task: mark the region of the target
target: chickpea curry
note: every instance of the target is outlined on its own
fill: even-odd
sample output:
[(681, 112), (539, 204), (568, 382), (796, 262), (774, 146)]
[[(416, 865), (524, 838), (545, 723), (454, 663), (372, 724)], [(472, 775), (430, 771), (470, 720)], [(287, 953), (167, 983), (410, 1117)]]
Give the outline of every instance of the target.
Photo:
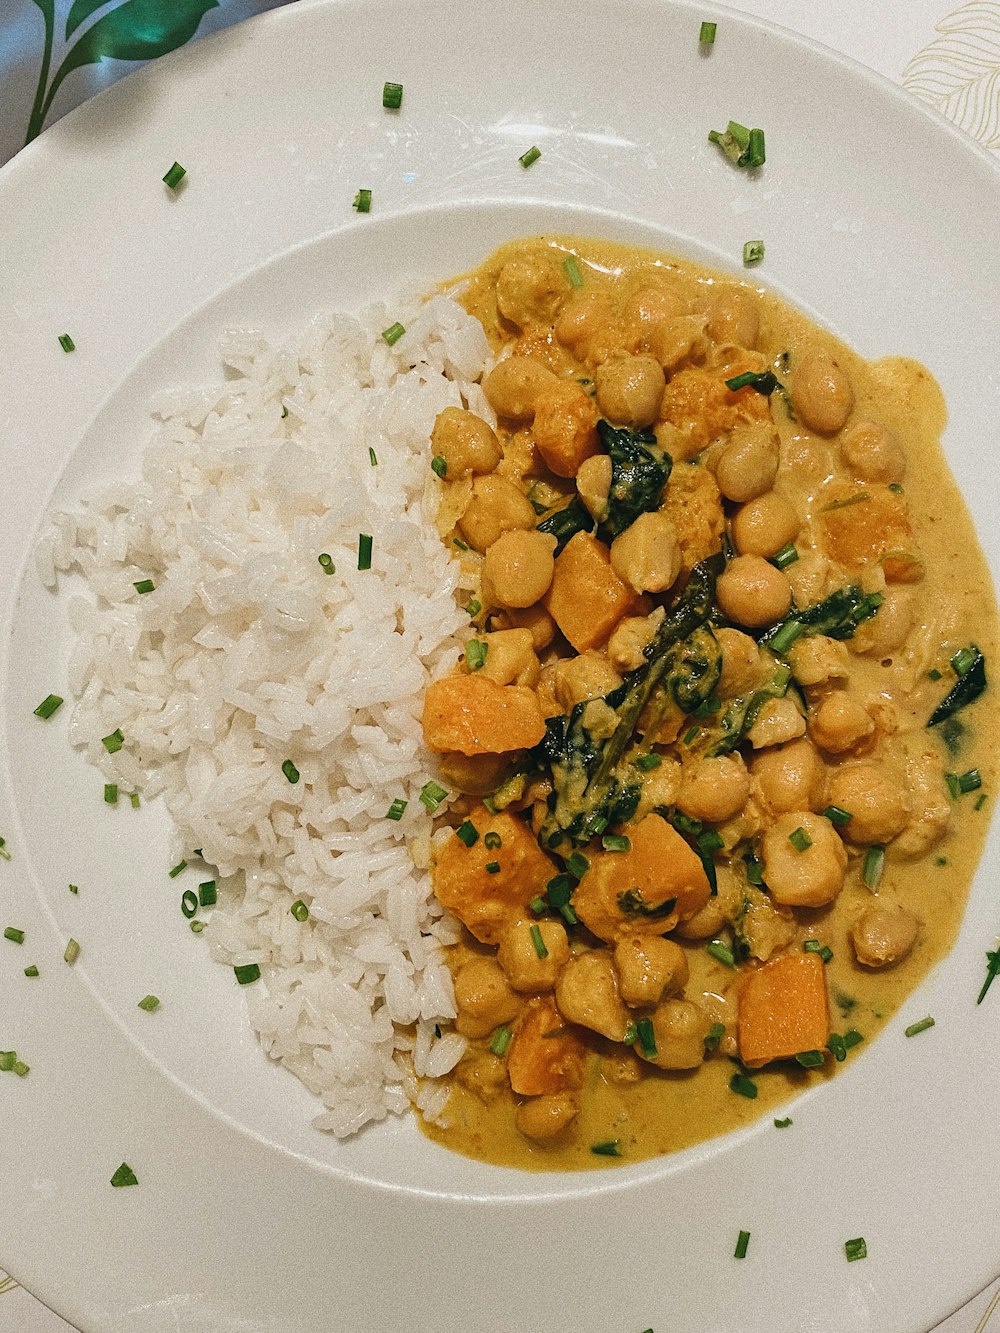
[(436, 897), (465, 927), (451, 953), (459, 1031), (469, 1039), (442, 1123), (426, 1131), (459, 1152), (518, 1166), (575, 1168), (662, 1154), (749, 1121), (842, 1064), (871, 1036), (952, 942), (987, 825), (995, 774), (986, 739), (998, 716), (984, 665), (996, 646), (997, 622), (989, 574), (938, 443), (945, 409), (928, 371), (902, 358), (868, 363), (769, 293), (683, 262), (601, 242), (545, 237), (505, 246), (465, 281), (460, 299), (482, 321), (498, 358), (478, 403), (441, 412), (431, 438), (442, 537), (457, 550), (472, 633), (459, 666), (426, 690), (422, 730), (457, 799), (432, 842)]

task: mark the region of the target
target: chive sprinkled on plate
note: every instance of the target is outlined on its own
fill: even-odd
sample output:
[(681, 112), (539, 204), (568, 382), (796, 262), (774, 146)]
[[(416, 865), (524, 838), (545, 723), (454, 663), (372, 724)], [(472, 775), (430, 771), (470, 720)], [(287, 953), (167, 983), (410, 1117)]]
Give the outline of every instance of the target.
[(734, 1257), (738, 1259), (742, 1259), (746, 1256), (750, 1239), (750, 1231), (741, 1230), (738, 1235), (738, 1238), (734, 1252)]
[(717, 27), (717, 23), (713, 21), (704, 21), (700, 23), (699, 38), (699, 43), (703, 46), (709, 47), (713, 45), (716, 39)]
[(745, 266), (752, 266), (762, 261), (765, 253), (765, 247), (763, 239), (754, 239), (744, 243), (742, 252), (743, 262)]
[(76, 346), (74, 341), (70, 334), (65, 333), (58, 336), (58, 341), (60, 346), (65, 353), (69, 353), (74, 351)]
[(388, 81), (384, 83), (382, 96), (382, 105), (384, 109), (396, 110), (400, 109), (403, 96), (403, 84), (396, 82), (390, 82)]
[(711, 1027), (705, 1037), (703, 1043), (705, 1051), (711, 1053), (718, 1049), (722, 1038), (725, 1034), (726, 1029), (724, 1024), (716, 1022)]
[(794, 1058), (798, 1064), (804, 1068), (810, 1068), (822, 1066), (825, 1062), (825, 1058), (822, 1051), (815, 1049), (798, 1052)]
[(625, 835), (605, 834), (602, 838), (602, 846), (606, 851), (623, 853), (631, 850), (631, 840)]
[(116, 1188), (132, 1186), (138, 1184), (138, 1179), (132, 1168), (127, 1163), (123, 1162), (115, 1171), (110, 1181), (111, 1185)]
[(643, 1056), (649, 1059), (655, 1058), (658, 1053), (652, 1021), (648, 1018), (641, 1018), (636, 1023), (636, 1034)]
[(25, 937), (25, 930), (16, 927), (8, 926), (3, 930), (3, 937), (8, 940), (18, 944), (23, 944)]
[(152, 994), (147, 994), (138, 1002), (137, 1007), (146, 1012), (153, 1012), (159, 1007), (160, 1001), (158, 997)]
[(590, 867), (590, 862), (583, 854), (578, 851), (574, 851), (566, 860), (566, 870), (575, 880), (580, 880)]
[(538, 147), (533, 145), (524, 153), (518, 159), (523, 168), (528, 168), (541, 157), (541, 151)]
[(55, 694), (49, 694), (33, 711), (34, 715), (44, 720), (49, 719), (60, 708), (64, 701), (62, 697)]
[(81, 949), (80, 945), (75, 939), (70, 938), (67, 943), (63, 956), (66, 963), (70, 965), (74, 964), (79, 956)]
[(490, 874), (499, 874), (501, 867), (498, 861), (493, 860), (486, 863), (485, 868), (486, 872)]
[(9, 862), (12, 858), (12, 854), (6, 846), (6, 840), (4, 837), (0, 837), (0, 858)]
[(1000, 971), (1000, 948), (993, 951), (987, 951), (986, 955), (987, 961), (987, 974), (976, 1001), (977, 1005), (981, 1004), (994, 980)]
[(360, 188), (356, 194), (352, 206), (357, 213), (369, 213), (371, 209), (372, 191), (366, 188)]
[(34, 978), (39, 976), (39, 970), (37, 965), (31, 965), (24, 969), (24, 976), (30, 978)]
[(771, 557), (772, 563), (777, 567), (782, 570), (786, 569), (799, 560), (799, 553), (793, 543), (789, 542)]
[(781, 1129), (789, 1127), (793, 1124), (793, 1120), (789, 1117), (779, 1119), (775, 1118), (773, 1121), (774, 1127)]
[(255, 982), (260, 978), (260, 969), (258, 963), (253, 963), (245, 965), (239, 966), (234, 966), (234, 973), (237, 981), (241, 986)]
[(845, 1241), (844, 1246), (846, 1258), (849, 1263), (867, 1258), (867, 1248), (865, 1239), (862, 1237), (858, 1237)]
[(721, 940), (713, 940), (706, 946), (706, 950), (709, 954), (720, 962), (729, 967), (736, 967), (735, 958), (731, 948)]
[(635, 767), (642, 772), (648, 772), (660, 767), (662, 763), (662, 757), (658, 754), (650, 753), (639, 756), (635, 762)]
[(175, 160), (162, 178), (164, 184), (171, 190), (176, 190), (186, 175), (186, 169)]
[(16, 1051), (0, 1051), (0, 1072), (9, 1072), (13, 1071), (17, 1058)]
[(908, 1038), (915, 1036), (935, 1026), (935, 1021), (933, 1017), (929, 1015), (922, 1019), (908, 1026), (905, 1030), (905, 1036)]
[(400, 322), (396, 321), (384, 330), (381, 335), (386, 344), (391, 347), (405, 334), (405, 328)]

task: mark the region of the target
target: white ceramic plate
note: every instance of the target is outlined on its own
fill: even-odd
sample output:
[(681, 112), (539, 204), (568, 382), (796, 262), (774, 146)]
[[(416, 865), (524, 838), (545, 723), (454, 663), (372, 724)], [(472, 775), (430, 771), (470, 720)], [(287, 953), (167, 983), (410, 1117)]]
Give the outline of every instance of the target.
[[(136, 474), (149, 396), (161, 387), (216, 378), (215, 337), (240, 322), (280, 336), (324, 306), (344, 308), (464, 269), (502, 240), (548, 228), (636, 239), (738, 272), (743, 241), (763, 236), (768, 254), (758, 274), (867, 354), (912, 354), (938, 376), (951, 409), (946, 443), (995, 568), (1000, 545), (992, 450), (1000, 407), (995, 341), (1000, 253), (989, 230), (1000, 212), (1000, 170), (969, 141), (877, 77), (800, 39), (735, 14), (678, 3), (487, 0), (301, 1), (166, 59), (67, 117), (0, 172), (0, 376), (3, 759), (0, 828), (14, 859), (0, 864), (1, 923), (27, 927), (29, 944), (0, 946), (0, 1048), (17, 1048), (32, 1072), (0, 1076), (1, 1261), (54, 1308), (85, 1330), (350, 1330), (354, 1333), (562, 1330), (574, 1333), (926, 1329), (995, 1275), (1000, 1233), (991, 1168), (1000, 1120), (1000, 1065), (992, 1056), (1000, 1023), (1000, 989), (978, 1010), (974, 1001), (1000, 920), (993, 883), (1000, 859), (994, 836), (957, 946), (888, 1029), (832, 1082), (795, 1103), (793, 1130), (776, 1134), (768, 1117), (750, 1130), (659, 1161), (597, 1174), (543, 1176), (489, 1168), (443, 1152), (403, 1121), (341, 1144), (309, 1128), (313, 1104), (295, 1080), (265, 1061), (242, 1016), (239, 990), (182, 926), (169, 880), (167, 828), (157, 810), (109, 811), (65, 737), (64, 713), (43, 726), (31, 714), (40, 697), (62, 685), (67, 644), (63, 608), (36, 585), (29, 553), (45, 507), (111, 475)], [(765, 127), (769, 162), (754, 178), (730, 168), (705, 136), (731, 118)], [(185, 188), (172, 197), (159, 179), (175, 158), (189, 169)], [(113, 1191), (108, 1178), (123, 1159), (137, 1170), (139, 1187)], [(406, 86), (399, 115), (380, 107), (386, 78)], [(147, 991), (172, 997), (152, 1022), (135, 1004)], [(930, 1011), (938, 1025), (913, 1043), (903, 1026)], [(843, 1241), (864, 1235), (869, 1259), (848, 1265)], [(698, 51), (701, 18), (720, 24), (711, 53)], [(369, 217), (350, 208), (360, 186), (374, 193)], [(753, 1233), (747, 1259), (732, 1259), (738, 1230)], [(84, 946), (75, 968), (61, 961), (68, 936)], [(543, 155), (528, 171), (517, 160), (534, 143)]]

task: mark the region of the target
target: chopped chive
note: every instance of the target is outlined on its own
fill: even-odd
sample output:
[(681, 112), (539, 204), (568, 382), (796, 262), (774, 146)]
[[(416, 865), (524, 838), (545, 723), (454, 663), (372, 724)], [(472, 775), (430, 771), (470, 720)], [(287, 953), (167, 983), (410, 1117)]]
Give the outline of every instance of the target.
[(370, 464), (373, 468), (378, 465), (378, 460), (374, 448), (370, 447), (368, 451)]
[(117, 784), (111, 783), (104, 785), (104, 802), (110, 805), (115, 805), (118, 800), (119, 789)]
[(805, 633), (806, 627), (799, 621), (792, 619), (781, 626), (770, 642), (769, 646), (776, 655), (781, 656)]
[(287, 405), (282, 404), (281, 419), (286, 420), (289, 414)]
[(383, 87), (382, 102), (383, 107), (387, 109), (398, 110), (401, 106), (403, 91), (403, 84), (394, 82), (385, 82)]
[(360, 188), (355, 195), (352, 206), (357, 213), (369, 213), (371, 208), (372, 193), (370, 189), (364, 188)]
[(79, 895), (79, 887), (74, 884), (69, 884), (68, 887), (70, 892), (75, 895)]
[(658, 1054), (652, 1021), (648, 1018), (641, 1018), (636, 1023), (636, 1029), (637, 1039), (641, 1048), (643, 1056), (650, 1060)]
[(358, 558), (357, 567), (359, 571), (366, 571), (371, 568), (373, 539), (371, 534), (359, 533)]
[(334, 563), (331, 556), (326, 552), (322, 552), (317, 556), (318, 562), (326, 575), (332, 575), (336, 572)]
[(610, 1157), (621, 1157), (620, 1144), (620, 1140), (617, 1139), (598, 1143), (591, 1145), (590, 1152), (595, 1155)]
[(708, 1052), (713, 1052), (718, 1049), (720, 1043), (722, 1038), (725, 1034), (725, 1025), (721, 1023), (714, 1023), (709, 1030), (704, 1039), (704, 1049)]
[(543, 938), (539, 924), (531, 924), (529, 931), (535, 953), (539, 959), (543, 959), (547, 957), (549, 952)]
[(489, 850), (496, 850), (502, 847), (502, 838), (495, 830), (489, 830), (484, 837), (484, 846)]
[(211, 880), (199, 884), (198, 896), (200, 906), (203, 907), (215, 905), (217, 901), (217, 881)]
[(46, 720), (54, 714), (64, 702), (63, 698), (54, 694), (49, 694), (33, 711), (34, 715), (44, 720)]
[(822, 1051), (814, 1049), (797, 1053), (794, 1058), (798, 1064), (805, 1068), (819, 1067), (824, 1064), (825, 1058)]
[(189, 922), (189, 927), (192, 933), (199, 934), (203, 932), (206, 927), (206, 923), (201, 920), (193, 920)]
[(970, 646), (959, 650), (950, 658), (950, 663), (956, 675), (960, 678), (968, 673), (975, 662), (978, 654), (976, 649)]
[(938, 681), (942, 679), (942, 672), (936, 668), (932, 668), (927, 673), (927, 678), (934, 682)]
[(113, 1187), (117, 1188), (138, 1185), (138, 1180), (133, 1170), (127, 1163), (123, 1162), (114, 1173), (110, 1182)]
[(960, 787), (958, 775), (947, 771), (944, 775), (949, 794), (952, 800), (956, 800), (960, 794)]
[(581, 853), (575, 850), (567, 859), (565, 864), (567, 872), (575, 879), (579, 881), (590, 868), (590, 861)]
[(639, 756), (635, 762), (635, 767), (644, 773), (658, 768), (662, 762), (660, 754), (650, 753)]
[(425, 784), (420, 791), (419, 799), (430, 813), (434, 813), (448, 794), (447, 790), (442, 787), (436, 782), (432, 780)]
[(758, 887), (763, 885), (763, 863), (755, 856), (750, 852), (743, 857), (746, 868), (747, 879), (750, 884)]
[(533, 146), (523, 154), (518, 159), (523, 168), (527, 169), (536, 161), (541, 157), (541, 151), (537, 146)]
[(397, 796), (385, 814), (386, 819), (399, 820), (403, 818), (403, 813), (406, 809), (408, 803)]
[(181, 900), (181, 909), (184, 916), (190, 918), (194, 916), (198, 908), (199, 903), (198, 896), (194, 891), (189, 889), (183, 892)]
[(0, 836), (0, 858), (9, 861), (12, 859), (11, 853), (6, 847), (6, 839)]
[(466, 663), (470, 672), (474, 672), (481, 669), (487, 658), (489, 645), (481, 639), (471, 638), (466, 642), (464, 653)]
[(737, 1094), (752, 1100), (758, 1096), (758, 1088), (755, 1082), (745, 1074), (737, 1072), (732, 1077), (729, 1083), (730, 1090)]
[(113, 732), (102, 738), (102, 744), (109, 754), (117, 753), (123, 747), (124, 741), (124, 737), (119, 727)]
[(699, 39), (699, 43), (706, 46), (711, 46), (715, 41), (717, 29), (717, 23), (713, 21), (703, 21), (700, 26)]
[(848, 1048), (842, 1036), (832, 1032), (826, 1044), (827, 1049), (835, 1058), (836, 1062), (843, 1062), (846, 1058)]
[(64, 352), (69, 353), (75, 351), (75, 343), (73, 339), (67, 332), (58, 336), (58, 342)]
[(492, 1053), (498, 1056), (503, 1056), (506, 1052), (512, 1039), (513, 1034), (511, 1028), (507, 1027), (501, 1027), (494, 1034), (489, 1044), (489, 1048)]
[(25, 937), (25, 930), (9, 926), (4, 929), (3, 934), (4, 938), (18, 944), (23, 944)]
[(838, 806), (830, 805), (823, 810), (823, 815), (835, 825), (840, 826), (846, 825), (853, 818), (852, 813)]
[(993, 951), (987, 951), (986, 955), (988, 963), (987, 975), (977, 998), (977, 1005), (981, 1004), (994, 979), (1000, 971), (1000, 949)]
[(927, 1030), (935, 1025), (935, 1021), (933, 1017), (928, 1015), (927, 1017), (907, 1027), (904, 1035), (908, 1038)]
[(0, 1072), (9, 1072), (13, 1071), (17, 1058), (16, 1051), (0, 1051)]
[(733, 392), (749, 387), (764, 396), (769, 396), (778, 386), (778, 382), (772, 371), (757, 372), (747, 371), (725, 380), (725, 385)]
[(16, 1060), (13, 1067), (13, 1072), (19, 1077), (25, 1077), (30, 1071), (30, 1066), (20, 1060)]
[(457, 537), (452, 539), (453, 545), (459, 550), (465, 552), (469, 550), (469, 545)]
[(775, 1118), (773, 1121), (774, 1127), (781, 1129), (789, 1127), (793, 1124), (793, 1120), (789, 1117), (779, 1119)]
[(147, 994), (138, 1003), (137, 1007), (147, 1012), (153, 1012), (159, 1007), (160, 1001), (158, 997), (151, 994)]
[(864, 1039), (861, 1033), (854, 1029), (850, 1029), (843, 1036), (843, 1041), (846, 1049), (851, 1049), (856, 1045), (861, 1043)]
[(498, 861), (493, 860), (486, 863), (485, 868), (486, 872), (490, 874), (499, 874), (501, 867)]
[(437, 455), (431, 459), (431, 469), (442, 480), (446, 478), (447, 472), (447, 460), (441, 455)]
[(583, 284), (583, 276), (576, 258), (571, 255), (567, 255), (563, 262), (563, 267), (569, 281), (574, 288), (579, 289)]
[(305, 922), (309, 916), (309, 908), (301, 899), (297, 899), (290, 907), (290, 913), (300, 923)]
[(554, 877), (547, 883), (546, 890), (549, 903), (554, 909), (559, 910), (570, 901), (573, 889), (573, 878), (567, 874), (562, 874)]
[(39, 976), (39, 968), (35, 965), (31, 965), (23, 970), (25, 977), (34, 978)]
[(182, 860), (172, 868), (168, 873), (170, 878), (175, 878), (187, 867), (188, 863), (186, 860)]
[(455, 831), (457, 837), (463, 842), (466, 847), (471, 848), (479, 838), (479, 833), (474, 824), (469, 820), (465, 820)]
[(887, 486), (890, 493), (897, 495), (903, 494), (904, 490), (903, 486), (898, 483), (891, 483)]
[(560, 914), (569, 926), (574, 926), (579, 923), (579, 919), (571, 904), (565, 903), (559, 909)]
[(140, 797), (138, 792), (133, 792), (129, 794), (130, 805), (134, 809), (140, 809)]
[(958, 776), (959, 791), (964, 794), (979, 789), (982, 785), (982, 778), (978, 769), (972, 769)]
[(162, 179), (165, 185), (172, 190), (176, 190), (182, 180), (186, 175), (186, 169), (177, 162), (175, 160)]
[(779, 550), (772, 558), (772, 563), (782, 570), (787, 568), (799, 560), (799, 553), (793, 543), (788, 543)]
[(65, 948), (63, 957), (66, 963), (71, 965), (75, 963), (80, 953), (80, 945), (75, 939), (70, 938)]
[(293, 785), (297, 784), (300, 779), (300, 775), (299, 771), (294, 763), (291, 759), (286, 759), (281, 766), (281, 771), (289, 783)]
[(763, 165), (766, 159), (765, 148), (765, 138), (763, 130), (759, 128), (751, 128), (747, 150), (739, 161), (739, 165), (754, 168)]
[(978, 812), (986, 802), (988, 798), (987, 793), (982, 792), (979, 796), (974, 804), (974, 810)]
[(861, 1237), (846, 1240), (844, 1245), (846, 1258), (849, 1263), (867, 1258), (867, 1248), (865, 1239)]
[(706, 947), (706, 951), (712, 956), (727, 966), (732, 967), (736, 966), (735, 958), (731, 949), (722, 940), (713, 940)]
[(739, 1233), (734, 1255), (735, 1258), (742, 1259), (746, 1256), (751, 1233), (742, 1229)]
[(789, 835), (788, 840), (795, 849), (799, 852), (803, 852), (813, 845), (811, 839), (805, 829), (802, 826), (798, 827)]
[(682, 741), (684, 745), (689, 746), (695, 741), (699, 734), (700, 728), (696, 725), (692, 725), (683, 736)]
[(882, 878), (885, 856), (885, 849), (881, 846), (870, 846), (866, 852), (863, 864), (862, 873), (863, 882), (868, 888), (873, 890), (877, 888)]
[(234, 973), (237, 981), (241, 986), (255, 982), (260, 978), (260, 969), (257, 963), (240, 966), (234, 966)]
[(381, 336), (387, 345), (391, 347), (405, 334), (405, 328), (400, 322), (396, 321), (382, 332)]
[(134, 582), (133, 585), (137, 593), (141, 595), (154, 591), (155, 586), (152, 580), (148, 579), (144, 579), (139, 581)]
[(548, 905), (544, 898), (540, 896), (536, 896), (529, 904), (530, 909), (537, 915), (541, 915), (548, 910)]
[(629, 1023), (623, 1035), (622, 1041), (624, 1045), (634, 1045), (638, 1039), (638, 1033), (635, 1023)]
[(758, 239), (744, 242), (742, 253), (743, 261), (744, 265), (749, 266), (753, 265), (762, 261), (765, 253), (765, 246), (763, 240)]
[(477, 616), (482, 609), (482, 603), (477, 599), (473, 599), (467, 604), (466, 609), (467, 613), (471, 618)]
[(823, 945), (815, 939), (804, 940), (803, 948), (805, 952), (814, 953), (818, 954), (824, 963), (829, 963), (833, 957), (833, 951), (829, 946)]
[(606, 834), (602, 838), (602, 846), (606, 851), (613, 852), (627, 852), (631, 850), (631, 842), (628, 837), (621, 835)]

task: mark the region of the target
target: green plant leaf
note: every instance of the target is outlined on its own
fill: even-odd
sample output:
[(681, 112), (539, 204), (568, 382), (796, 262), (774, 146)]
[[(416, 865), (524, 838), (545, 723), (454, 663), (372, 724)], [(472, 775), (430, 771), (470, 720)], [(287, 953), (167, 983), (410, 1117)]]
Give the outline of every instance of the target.
[(45, 18), (46, 24), (54, 24), (54, 0), (34, 0), (35, 5), (42, 11)]
[(98, 9), (108, 4), (110, 0), (73, 0), (66, 22), (65, 37), (68, 40), (77, 28)]
[(144, 61), (169, 53), (193, 37), (205, 13), (219, 4), (218, 0), (127, 0), (96, 21), (70, 51), (58, 71), (46, 103), (50, 105), (56, 89), (70, 72), (85, 65), (109, 58), (131, 61)]

